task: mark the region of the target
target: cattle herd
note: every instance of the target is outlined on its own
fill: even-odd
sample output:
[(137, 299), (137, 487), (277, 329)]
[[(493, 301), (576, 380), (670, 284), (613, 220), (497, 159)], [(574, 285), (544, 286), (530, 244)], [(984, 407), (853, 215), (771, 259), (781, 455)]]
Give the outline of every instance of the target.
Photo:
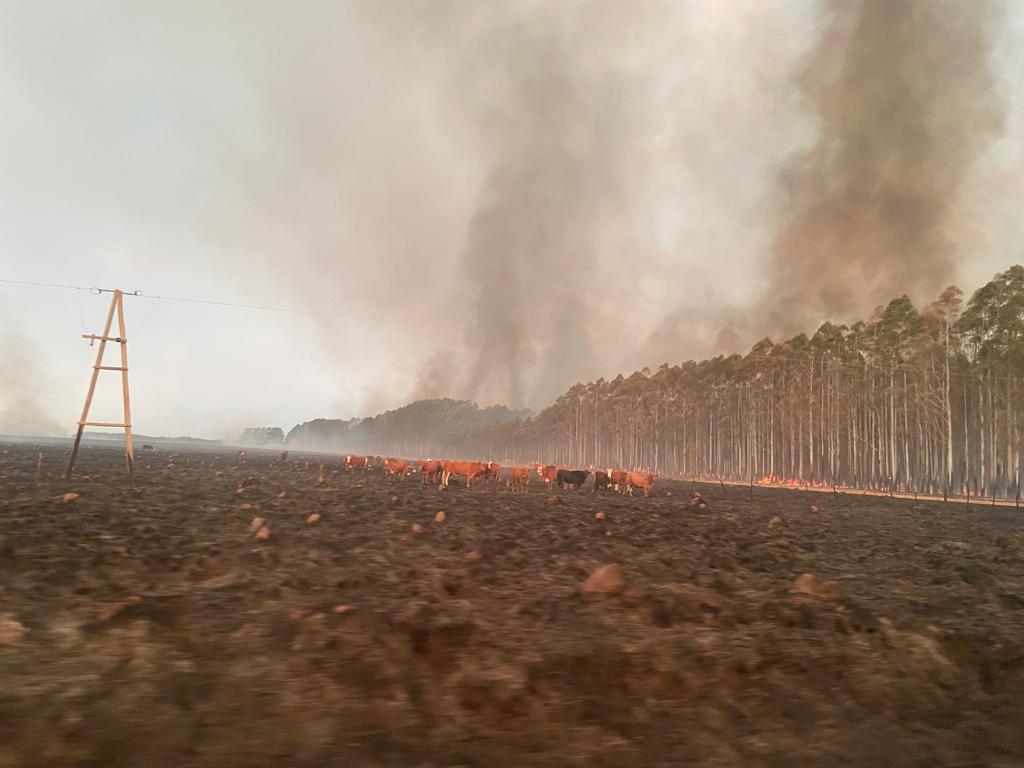
[[(403, 479), (418, 473), (422, 484), (433, 484), (443, 488), (449, 487), (452, 477), (470, 487), (475, 481), (497, 485), (503, 480), (511, 490), (525, 492), (531, 484), (531, 467), (517, 466), (504, 468), (497, 463), (459, 460), (435, 460), (429, 459), (414, 461), (387, 457), (346, 455), (341, 461), (346, 470), (367, 472), (379, 469), (388, 478)], [(561, 489), (580, 490), (592, 474), (591, 492), (611, 491), (632, 496), (637, 489), (648, 497), (658, 473), (612, 469), (572, 469), (534, 462), (532, 470), (545, 486), (557, 485)]]

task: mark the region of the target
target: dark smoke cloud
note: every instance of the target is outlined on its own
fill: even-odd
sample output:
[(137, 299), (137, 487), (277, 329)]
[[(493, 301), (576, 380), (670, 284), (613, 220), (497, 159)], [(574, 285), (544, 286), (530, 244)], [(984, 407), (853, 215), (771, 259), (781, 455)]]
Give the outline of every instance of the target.
[[(618, 1), (597, 0), (586, 3), (510, 3), (467, 17), (465, 4), (431, 4), (429, 16), (446, 44), (455, 124), (461, 120), (466, 149), (477, 155), (484, 170), (457, 267), (460, 280), (459, 303), (467, 309), (465, 354), (456, 354), (450, 384), (463, 397), (537, 408), (546, 404), (574, 382), (707, 350), (705, 341), (685, 332), (650, 334), (677, 301), (706, 277), (730, 278), (737, 261), (752, 258), (750, 233), (763, 225), (748, 208), (773, 157), (791, 147), (793, 128), (778, 117), (790, 108), (777, 94), (785, 79), (765, 68), (770, 62), (780, 73), (799, 45), (802, 14), (751, 3), (729, 7), (699, 3), (634, 3), (627, 15)], [(753, 125), (761, 152), (738, 151), (750, 144)], [(745, 219), (722, 213), (728, 205)], [(436, 370), (422, 377), (436, 382)]]
[(480, 204), (469, 224), (467, 242), (461, 258), (474, 310), (466, 336), (474, 360), (469, 371), (466, 392), (472, 398), (503, 400), (513, 407), (548, 399), (562, 389), (571, 378), (591, 372), (594, 322), (586, 300), (600, 274), (595, 241), (601, 235), (599, 223), (621, 209), (623, 150), (629, 146), (629, 128), (623, 124), (628, 99), (611, 72), (584, 70), (555, 18), (539, 24), (537, 17), (512, 18), (492, 30), (462, 71), (467, 110), (476, 121), (489, 166), (480, 193)]
[(783, 223), (766, 264), (767, 285), (761, 321), (779, 335), (811, 330), (827, 318), (844, 320), (904, 292), (926, 300), (956, 276), (956, 259), (972, 254), (969, 242), (954, 242), (953, 234), (963, 191), (973, 167), (1002, 127), (1003, 107), (990, 61), (992, 42), (1002, 14), (996, 0), (861, 0), (830, 0), (821, 37), (800, 68), (797, 81), (807, 107), (819, 121), (820, 137), (810, 149), (791, 158), (780, 173)]
[(650, 335), (677, 300), (703, 281), (739, 272), (754, 258), (752, 231), (768, 227), (751, 209), (759, 187), (769, 183), (768, 168), (794, 145), (793, 104), (778, 96), (810, 14), (751, 1), (735, 4), (636, 2), (625, 15), (620, 0), (556, 3), (521, 0), (500, 4), (366, 0), (339, 5), (328, 13), (301, 8), (287, 29), (273, 16), (245, 16), (245, 29), (235, 33), (238, 5), (217, 24), (239, 40), (218, 54), (253, 84), (240, 108), (253, 127), (228, 155), (231, 173), (213, 195), (206, 231), (226, 253), (243, 253), (304, 307), (343, 308), (346, 312), (443, 324), (435, 329), (318, 322), (315, 329), (340, 391), (334, 415), (363, 415), (422, 396), (448, 396), (538, 408), (575, 382), (708, 351), (710, 331), (698, 340), (689, 332)]

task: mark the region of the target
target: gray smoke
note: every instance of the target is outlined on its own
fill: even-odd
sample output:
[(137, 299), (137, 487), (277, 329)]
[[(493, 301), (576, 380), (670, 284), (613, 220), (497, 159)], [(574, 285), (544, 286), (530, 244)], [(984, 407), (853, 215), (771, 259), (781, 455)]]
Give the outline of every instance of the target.
[[(123, 282), (151, 292), (409, 321), (405, 325), (167, 305), (147, 328), (154, 349), (172, 343), (217, 424), (287, 423), (317, 416), (354, 416), (400, 405), (413, 393), (542, 407), (572, 383), (745, 346), (762, 335), (813, 321), (946, 280), (957, 251), (947, 228), (975, 157), (998, 128), (999, 111), (985, 57), (997, 14), (992, 3), (928, 2), (637, 0), (469, 2), (462, 0), (357, 0), (284, 4), (264, 0), (195, 3), (0, 2), (0, 99), (8, 141), (0, 145), (0, 250), (32, 279), (28, 259), (50, 267), (44, 279), (85, 284)], [(202, 430), (210, 419), (176, 391), (159, 391), (169, 429)], [(49, 357), (47, 380), (76, 382), (60, 418), (67, 424), (80, 406), (80, 373), (63, 353)], [(1014, 203), (1021, 194), (1012, 168), (1003, 198)], [(146, 419), (148, 386), (139, 384), (139, 419)], [(991, 237), (1008, 243), (1009, 215)], [(785, 167), (782, 206), (776, 176)], [(804, 55), (796, 88), (790, 75)], [(764, 272), (771, 301), (761, 301)]]
[(42, 393), (45, 382), (38, 360), (38, 350), (33, 350), (20, 332), (12, 330), (0, 333), (0, 349), (4, 350), (5, 363), (0, 368), (0, 435), (39, 436), (54, 436), (68, 432), (50, 416)]
[[(635, 3), (625, 15), (619, 2), (598, 0), (586, 3), (508, 3), (466, 20), (466, 4), (430, 4), (431, 14), (457, 9), (453, 19), (433, 25), (446, 31), (454, 120), (464, 120), (467, 151), (475, 151), (484, 170), (459, 261), (468, 353), (451, 381), (460, 396), (517, 407), (546, 405), (572, 383), (708, 350), (706, 338), (696, 339), (684, 324), (705, 279), (730, 278), (751, 255), (752, 233), (762, 226), (752, 202), (774, 157), (792, 145), (792, 127), (779, 120), (781, 74), (791, 57), (802, 14), (753, 5), (743, 13), (702, 3)], [(671, 332), (650, 334), (682, 297), (687, 304)], [(437, 382), (435, 366), (422, 379)]]
[(468, 373), (467, 396), (484, 400), (501, 400), (516, 408), (552, 397), (574, 377), (591, 372), (594, 322), (587, 301), (599, 272), (595, 239), (600, 236), (599, 221), (612, 217), (621, 206), (623, 149), (629, 140), (622, 122), (627, 98), (606, 71), (586, 72), (582, 65), (591, 61), (575, 58), (557, 19), (512, 18), (479, 42), (479, 54), (466, 63), (466, 107), (477, 121), (488, 166), (461, 260), (471, 297), (473, 312), (466, 336), (474, 360)]
[(996, 0), (953, 0), (829, 0), (822, 35), (798, 71), (797, 82), (807, 107), (817, 117), (820, 136), (811, 148), (789, 159), (780, 176), (783, 222), (767, 263), (767, 288), (762, 307), (770, 330), (783, 335), (812, 329), (826, 319), (845, 320), (901, 293), (929, 299), (955, 276), (956, 259), (970, 254), (970, 242), (954, 242), (951, 233), (971, 169), (1002, 127), (1003, 107), (989, 59), (993, 40), (1002, 14)]

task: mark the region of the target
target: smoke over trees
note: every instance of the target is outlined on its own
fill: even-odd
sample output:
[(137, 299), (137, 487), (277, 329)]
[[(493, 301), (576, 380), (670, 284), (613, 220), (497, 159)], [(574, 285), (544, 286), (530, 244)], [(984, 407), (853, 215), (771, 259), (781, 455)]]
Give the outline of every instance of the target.
[(781, 174), (782, 224), (767, 264), (767, 292), (763, 301), (762, 332), (792, 334), (830, 318), (844, 319), (901, 291), (929, 297), (954, 278), (956, 260), (970, 254), (971, 242), (955, 242), (952, 228), (962, 202), (960, 196), (977, 160), (1001, 129), (1004, 105), (997, 88), (990, 55), (1002, 5), (994, 0), (965, 3), (954, 0), (829, 0), (820, 38), (799, 69), (797, 81), (807, 107), (817, 119), (819, 136), (811, 148), (792, 157)]
[(615, 215), (624, 184), (618, 169), (628, 137), (618, 124), (623, 120), (624, 99), (606, 73), (585, 73), (566, 45), (565, 32), (556, 25), (540, 26), (528, 19), (512, 19), (480, 44), (488, 55), (470, 60), (475, 70), (466, 97), (479, 125), (489, 167), (482, 183), (479, 206), (470, 221), (461, 272), (467, 277), (474, 307), (466, 333), (473, 359), (468, 376), (467, 395), (499, 397), (515, 407), (553, 395), (564, 383), (560, 376), (589, 370), (592, 365), (592, 326), (586, 289), (600, 273), (595, 239), (601, 236), (600, 221)]
[[(845, 320), (902, 291), (924, 299), (957, 277), (955, 263), (973, 244), (957, 239), (956, 222), (963, 215), (961, 197), (976, 163), (1002, 129), (1004, 104), (992, 69), (991, 52), (1002, 9), (997, 0), (968, 4), (953, 1), (827, 0), (821, 7), (815, 43), (802, 58), (792, 79), (814, 124), (815, 140), (781, 165), (775, 199), (776, 230), (761, 266), (765, 288), (756, 313), (739, 320), (714, 310), (695, 313), (692, 300), (654, 326), (644, 353), (665, 356), (723, 344), (743, 345), (762, 335), (789, 335), (829, 319)], [(521, 404), (545, 402), (568, 380), (596, 372), (594, 348), (610, 333), (593, 305), (610, 301), (608, 286), (627, 287), (631, 276), (649, 268), (644, 237), (627, 238), (614, 266), (605, 262), (603, 223), (639, 220), (629, 195), (642, 188), (634, 180), (652, 169), (636, 167), (639, 129), (631, 120), (631, 106), (652, 107), (634, 94), (645, 86), (614, 49), (614, 20), (602, 16), (599, 2), (573, 14), (553, 14), (540, 21), (534, 14), (511, 14), (491, 32), (470, 64), (464, 103), (479, 129), (488, 166), (460, 260), (474, 306), (466, 330), (472, 356), (465, 394)], [(694, 142), (670, 141), (680, 165), (705, 149), (707, 138)], [(655, 14), (629, 26), (634, 34), (647, 35), (661, 19)], [(566, 32), (574, 25), (584, 25), (593, 41)], [(682, 239), (672, 244), (679, 259), (689, 245)], [(710, 172), (695, 181), (712, 186)]]

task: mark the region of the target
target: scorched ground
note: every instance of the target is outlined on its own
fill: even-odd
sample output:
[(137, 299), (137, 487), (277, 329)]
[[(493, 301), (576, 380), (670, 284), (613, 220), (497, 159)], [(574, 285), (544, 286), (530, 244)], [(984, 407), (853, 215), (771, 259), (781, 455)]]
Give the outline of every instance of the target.
[[(49, 766), (666, 766), (1019, 766), (1024, 760), (1024, 537), (1016, 510), (780, 490), (701, 487), (708, 509), (689, 508), (690, 484), (659, 479), (650, 498), (552, 491), (533, 483), (526, 494), (485, 487), (447, 489), (346, 472), (336, 457), (159, 451), (139, 457), (137, 489), (126, 488), (120, 451), (86, 445), (72, 483), (60, 480), (64, 446), (6, 445), (0, 455), (0, 756), (2, 768)], [(590, 574), (606, 564), (619, 564), (624, 581), (603, 594), (581, 589)]]

